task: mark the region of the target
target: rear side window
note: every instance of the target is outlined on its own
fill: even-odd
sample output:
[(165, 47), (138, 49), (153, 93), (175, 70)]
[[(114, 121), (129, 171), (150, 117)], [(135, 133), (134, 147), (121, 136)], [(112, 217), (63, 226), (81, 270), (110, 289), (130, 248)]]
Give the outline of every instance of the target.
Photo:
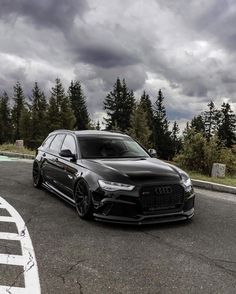
[(76, 146), (75, 141), (73, 137), (74, 136), (68, 135), (67, 135), (63, 143), (61, 150), (69, 149), (70, 150), (72, 154), (76, 154)]
[(43, 142), (42, 147), (46, 148), (44, 149), (48, 148), (54, 137), (55, 136), (51, 136), (49, 137)]
[(58, 136), (57, 134), (51, 143), (50, 148), (52, 151), (59, 152), (60, 148), (62, 144), (62, 142), (65, 136), (64, 134), (58, 134)]

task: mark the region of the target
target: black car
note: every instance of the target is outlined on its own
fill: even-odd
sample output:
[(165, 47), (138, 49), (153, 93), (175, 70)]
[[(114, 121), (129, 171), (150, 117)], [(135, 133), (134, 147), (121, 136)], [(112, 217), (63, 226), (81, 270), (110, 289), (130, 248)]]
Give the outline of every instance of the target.
[(58, 130), (51, 133), (39, 148), (33, 166), (33, 185), (38, 188), (42, 186), (53, 192), (75, 206), (80, 217), (86, 219), (93, 217), (97, 220), (109, 222), (135, 224), (157, 223), (192, 219), (194, 212), (194, 202), (195, 196), (189, 176), (181, 169), (152, 157), (154, 150), (147, 151), (129, 136), (124, 134), (102, 131), (78, 131)]

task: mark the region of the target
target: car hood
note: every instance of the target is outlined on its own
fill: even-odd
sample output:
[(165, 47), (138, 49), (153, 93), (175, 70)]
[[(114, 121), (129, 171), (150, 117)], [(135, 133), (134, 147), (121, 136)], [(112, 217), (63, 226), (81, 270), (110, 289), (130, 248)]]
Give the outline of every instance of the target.
[(122, 180), (123, 176), (127, 181), (127, 177), (131, 181), (136, 183), (145, 182), (145, 183), (152, 182), (178, 182), (182, 179), (177, 169), (173, 166), (155, 158), (123, 158), (117, 159), (108, 159), (86, 160), (94, 171), (96, 168), (98, 173), (105, 176), (103, 177), (108, 180), (118, 181)]

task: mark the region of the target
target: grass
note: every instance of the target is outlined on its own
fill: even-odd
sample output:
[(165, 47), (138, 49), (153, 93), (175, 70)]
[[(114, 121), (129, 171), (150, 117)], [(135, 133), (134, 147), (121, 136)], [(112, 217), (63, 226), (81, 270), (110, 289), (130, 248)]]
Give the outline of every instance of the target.
[(2, 144), (4, 145), (0, 145), (0, 151), (2, 151), (18, 153), (33, 155), (35, 155), (35, 151), (33, 150), (28, 149), (24, 147), (17, 147), (13, 144)]
[(187, 171), (190, 177), (193, 179), (201, 180), (206, 181), (212, 182), (216, 183), (221, 184), (232, 186), (235, 186), (236, 188), (236, 176), (227, 176), (224, 178), (216, 178), (207, 176), (202, 174), (198, 172), (191, 171)]

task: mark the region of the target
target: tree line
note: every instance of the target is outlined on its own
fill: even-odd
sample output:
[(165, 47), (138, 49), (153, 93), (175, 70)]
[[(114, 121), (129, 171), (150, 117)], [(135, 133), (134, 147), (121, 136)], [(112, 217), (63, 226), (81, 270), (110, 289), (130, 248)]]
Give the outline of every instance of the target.
[(8, 142), (13, 142), (18, 139), (23, 139), (26, 146), (30, 148), (37, 148), (48, 134), (50, 132), (57, 129), (74, 129), (81, 130), (90, 128), (91, 122), (86, 103), (86, 99), (79, 81), (71, 81), (67, 94), (59, 78), (57, 78), (50, 92), (50, 95), (47, 100), (44, 92), (40, 89), (37, 82), (35, 82), (31, 95), (26, 99), (21, 85), (18, 81), (14, 87), (14, 93), (12, 98), (13, 104), (10, 108), (10, 100), (8, 95), (5, 91), (0, 99), (0, 144)]
[[(157, 94), (153, 104), (148, 93), (144, 91), (139, 99), (135, 98), (133, 90), (128, 88), (125, 79), (122, 80), (117, 78), (112, 89), (104, 99), (104, 110), (106, 113), (104, 120), (106, 129), (128, 133), (147, 148), (156, 148), (159, 158), (166, 159), (171, 159), (183, 149), (184, 139), (189, 132), (199, 133), (208, 141), (216, 135), (221, 145), (230, 148), (235, 144), (236, 118), (229, 103), (223, 103), (220, 109), (217, 109), (212, 101), (207, 105), (207, 110), (196, 116), (186, 126), (183, 137), (180, 137), (180, 131), (176, 120), (171, 128), (168, 119), (165, 106), (165, 98), (161, 88)], [(23, 139), (27, 147), (32, 148), (39, 146), (48, 133), (56, 129), (74, 129), (78, 130), (91, 129), (100, 129), (100, 122), (92, 122), (87, 108), (86, 97), (79, 81), (72, 81), (66, 92), (59, 78), (57, 78), (54, 85), (51, 90), (48, 98), (40, 88), (37, 82), (35, 83), (30, 96), (26, 98), (21, 85), (18, 81), (14, 87), (12, 100), (5, 91), (0, 98), (0, 144), (8, 142), (13, 142), (17, 139)]]

